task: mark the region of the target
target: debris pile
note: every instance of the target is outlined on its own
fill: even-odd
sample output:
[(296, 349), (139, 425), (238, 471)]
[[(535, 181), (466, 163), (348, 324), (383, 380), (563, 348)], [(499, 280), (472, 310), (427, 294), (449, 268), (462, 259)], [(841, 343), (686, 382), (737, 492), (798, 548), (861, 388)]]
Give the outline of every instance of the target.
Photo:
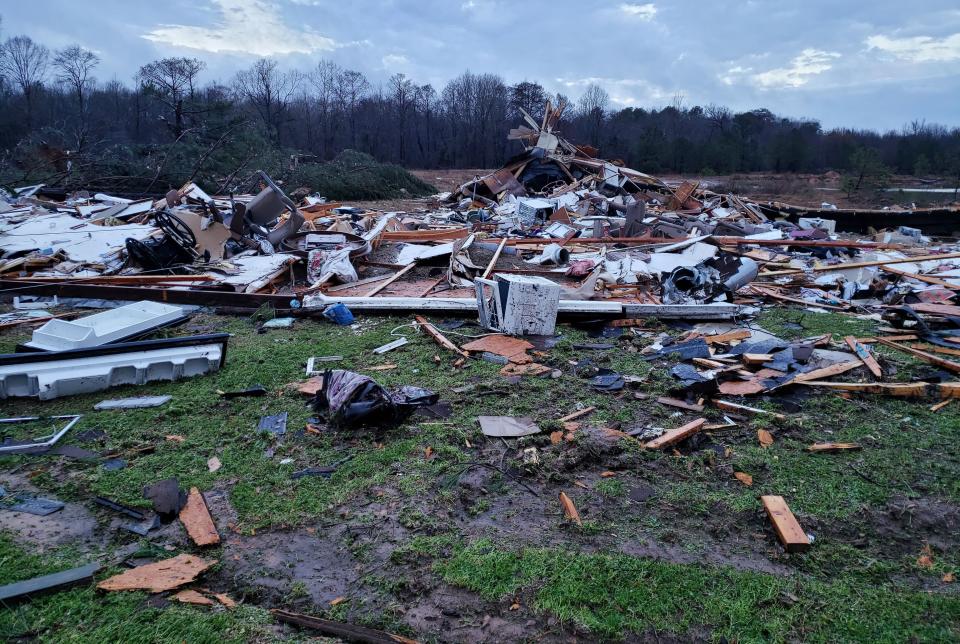
[[(535, 469), (544, 450), (572, 443), (577, 434), (606, 456), (619, 441), (672, 454), (692, 449), (709, 433), (739, 426), (749, 416), (787, 417), (750, 400), (795, 390), (853, 392), (933, 399), (934, 412), (960, 396), (960, 243), (935, 235), (960, 227), (960, 210), (854, 211), (759, 202), (685, 181), (675, 185), (596, 156), (598, 151), (566, 141), (556, 130), (563, 110), (549, 106), (540, 124), (531, 119), (508, 134), (525, 148), (497, 171), (472, 180), (415, 212), (383, 212), (327, 201), (318, 195), (301, 194), (296, 203), (264, 172), (259, 194), (210, 196), (192, 182), (159, 198), (131, 199), (101, 194), (74, 194), (58, 201), (34, 185), (0, 201), (0, 294), (15, 296), (12, 312), (0, 314), (0, 328), (33, 325), (32, 338), (0, 358), (0, 398), (31, 397), (42, 401), (108, 389), (212, 374), (225, 364), (229, 333), (187, 335), (175, 330), (199, 307), (251, 317), (260, 332), (292, 326), (299, 317), (315, 317), (350, 326), (369, 313), (408, 314), (411, 327), (427, 335), (456, 370), (476, 359), (495, 363), (506, 383), (571, 374), (589, 385), (592, 394), (644, 398), (645, 378), (599, 366), (589, 357), (644, 337), (644, 347), (628, 347), (671, 374), (672, 390), (649, 401), (689, 415), (671, 427), (590, 427), (585, 419), (595, 407), (574, 410), (548, 423), (529, 417), (479, 415), (480, 434), (503, 441), (544, 436), (538, 446), (523, 444), (521, 466)], [(300, 432), (316, 434), (393, 428), (417, 412), (444, 419), (452, 410), (435, 392), (412, 385), (388, 389), (369, 375), (331, 367), (342, 355), (306, 357), (306, 382), (293, 383), (317, 415)], [(134, 521), (118, 527), (143, 537), (178, 518), (195, 547), (217, 545), (222, 538), (203, 492), (169, 477), (144, 488), (152, 513), (99, 496), (94, 503)], [(182, 554), (136, 567), (98, 582), (102, 591), (178, 592), (170, 599), (200, 605), (234, 605), (227, 596), (202, 589), (183, 589), (217, 562)], [(837, 332), (786, 341), (749, 322), (762, 308), (797, 304), (812, 315), (832, 310), (883, 324), (872, 338)], [(124, 468), (138, 445), (113, 454), (55, 449), (82, 416), (56, 416), (52, 435), (0, 444), (0, 455), (56, 453), (97, 462), (107, 472)], [(805, 552), (812, 543), (782, 496), (762, 495), (761, 503), (787, 552)], [(581, 355), (565, 363), (550, 356), (560, 319), (587, 320), (602, 341), (572, 346)], [(0, 589), (3, 599), (89, 581), (98, 568), (87, 566)], [(56, 513), (63, 503), (0, 488), (0, 511)], [(901, 352), (930, 365), (925, 378), (899, 383), (877, 345)], [(356, 636), (355, 627), (279, 610), (278, 619), (335, 635)], [(83, 316), (76, 310), (55, 314), (46, 310), (74, 298), (128, 302), (109, 311)], [(484, 332), (457, 343), (429, 315), (474, 319)], [(141, 395), (99, 402), (96, 411), (162, 407), (172, 397)], [(275, 449), (287, 433), (288, 412), (271, 411), (255, 427)], [(561, 490), (557, 515), (580, 527), (589, 513)], [(217, 391), (217, 401), (265, 395), (268, 389), (248, 379), (235, 391)], [(350, 454), (332, 463), (291, 472), (288, 478), (331, 477)], [(818, 442), (808, 447), (812, 454), (860, 449), (857, 443)], [(371, 351), (383, 356), (410, 343), (401, 335)], [(5, 428), (42, 420), (32, 416), (0, 419)], [(761, 428), (756, 437), (763, 449), (774, 444), (773, 433)], [(662, 320), (683, 326), (679, 337), (662, 331)], [(719, 408), (724, 422), (710, 424), (703, 411)], [(205, 461), (210, 474), (228, 465), (215, 456)], [(752, 475), (736, 471), (736, 480), (751, 487)], [(185, 436), (170, 434), (164, 440), (182, 443)], [(381, 364), (368, 370), (392, 370), (396, 364)]]

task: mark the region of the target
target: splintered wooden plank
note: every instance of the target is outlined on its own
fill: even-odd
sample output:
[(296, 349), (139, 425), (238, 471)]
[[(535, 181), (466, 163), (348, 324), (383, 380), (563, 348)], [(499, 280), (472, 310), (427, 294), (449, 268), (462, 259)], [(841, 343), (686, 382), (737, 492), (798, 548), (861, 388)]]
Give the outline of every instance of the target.
[(772, 361), (774, 357), (770, 354), (764, 354), (744, 353), (742, 356), (742, 361), (748, 365), (760, 365)]
[(560, 418), (556, 421), (562, 423), (574, 420), (580, 418), (593, 412), (597, 408), (594, 406), (590, 406), (580, 410), (575, 411)]
[(458, 347), (438, 330), (422, 316), (416, 315), (415, 319), (422, 329), (430, 335), (438, 345), (446, 349), (463, 357), (469, 357), (468, 353)]
[(857, 450), (861, 449), (861, 445), (857, 443), (829, 442), (818, 442), (820, 443), (815, 443), (808, 447), (808, 451), (817, 453), (824, 452), (831, 452), (851, 450)]
[(923, 351), (899, 344), (881, 338), (877, 338), (879, 343), (892, 348), (902, 351), (919, 358), (924, 361), (960, 374), (960, 364)]
[(198, 546), (213, 545), (220, 542), (220, 538), (203, 497), (198, 488), (192, 487), (186, 504), (179, 513), (179, 517), (191, 538)]
[(857, 360), (832, 365), (800, 374), (794, 378), (793, 382), (801, 382), (816, 381), (838, 375), (855, 368), (862, 366), (862, 362)]
[(657, 397), (657, 402), (661, 404), (696, 412), (702, 412), (705, 405), (688, 403), (685, 401), (665, 396)]
[(704, 340), (709, 344), (725, 344), (737, 340), (742, 340), (751, 337), (752, 333), (749, 329), (737, 329), (724, 333), (705, 337)]
[(942, 386), (955, 383), (944, 383), (932, 385), (926, 382), (900, 383), (859, 383), (816, 381), (802, 381), (802, 384), (813, 387), (823, 387), (839, 391), (883, 394), (898, 397), (925, 397), (930, 389), (939, 389), (942, 396), (955, 397), (960, 397), (960, 390), (952, 392)]
[(371, 644), (417, 644), (416, 641), (402, 636), (357, 625), (334, 621), (312, 616), (279, 609), (272, 609), (271, 611), (275, 618), (279, 621), (315, 630), (319, 632), (345, 641), (360, 642)]
[(775, 529), (780, 540), (787, 552), (795, 553), (808, 551), (810, 547), (809, 539), (794, 516), (782, 496), (770, 495), (761, 496), (762, 503)]
[(405, 266), (388, 279), (366, 293), (363, 297), (372, 297), (376, 295), (381, 291), (417, 266), (415, 262), (411, 262)]
[(706, 419), (700, 418), (680, 427), (667, 431), (662, 435), (646, 443), (644, 447), (648, 449), (661, 449), (678, 443), (698, 432), (706, 422)]
[(62, 590), (77, 585), (91, 581), (93, 576), (100, 568), (99, 564), (93, 563), (87, 565), (51, 574), (36, 577), (8, 585), (0, 586), (0, 605), (9, 605), (25, 599), (30, 596)]
[(213, 601), (196, 590), (186, 589), (175, 594), (170, 598), (176, 601), (189, 604), (210, 606), (215, 605)]
[(97, 585), (98, 589), (110, 591), (137, 590), (144, 590), (156, 593), (170, 590), (191, 582), (201, 573), (215, 564), (216, 560), (207, 560), (188, 554), (180, 554), (175, 557), (131, 569), (102, 581)]
[(845, 341), (854, 352), (860, 360), (871, 372), (876, 378), (882, 378), (882, 371), (880, 366), (869, 350), (863, 345), (853, 336), (846, 336)]
[(565, 517), (578, 525), (582, 526), (582, 521), (576, 507), (567, 494), (561, 491), (559, 494), (559, 499), (563, 509)]

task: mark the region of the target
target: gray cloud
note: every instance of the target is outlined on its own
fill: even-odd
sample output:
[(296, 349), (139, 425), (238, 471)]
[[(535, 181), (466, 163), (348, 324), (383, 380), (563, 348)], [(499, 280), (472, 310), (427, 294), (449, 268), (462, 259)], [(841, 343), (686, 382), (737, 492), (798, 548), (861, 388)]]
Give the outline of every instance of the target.
[(816, 118), (827, 126), (896, 128), (917, 117), (958, 126), (957, 102), (960, 97), (960, 14), (953, 0), (926, 0), (909, 6), (894, 0), (877, 0), (868, 6), (838, 4), (829, 0), (721, 0), (709, 3), (690, 1), (602, 0), (588, 4), (567, 0), (359, 0), (168, 0), (164, 3), (134, 3), (124, 0), (98, 0), (95, 7), (66, 0), (33, 0), (29, 3), (8, 3), (2, 11), (4, 36), (24, 33), (54, 48), (73, 42), (101, 51), (100, 79), (130, 79), (141, 63), (166, 55), (193, 55), (207, 62), (206, 79), (227, 79), (257, 56), (272, 56), (285, 68), (311, 69), (322, 57), (365, 73), (375, 85), (400, 70), (419, 84), (431, 83), (438, 88), (462, 71), (498, 73), (509, 83), (532, 79), (575, 100), (591, 82), (601, 85), (610, 95), (614, 106), (661, 107), (683, 94), (686, 105), (716, 103), (740, 110), (766, 107), (783, 115)]

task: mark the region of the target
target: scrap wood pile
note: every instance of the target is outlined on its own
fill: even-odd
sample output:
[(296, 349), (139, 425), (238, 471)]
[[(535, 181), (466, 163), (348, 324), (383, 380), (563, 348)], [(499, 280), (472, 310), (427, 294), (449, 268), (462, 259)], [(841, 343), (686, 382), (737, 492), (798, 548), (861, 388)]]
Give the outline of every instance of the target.
[(912, 300), (945, 304), (956, 277), (957, 246), (933, 242), (908, 222), (924, 223), (923, 232), (955, 229), (960, 210), (918, 211), (845, 211), (756, 202), (742, 196), (715, 193), (689, 181), (671, 186), (653, 176), (596, 157), (597, 150), (567, 142), (556, 130), (564, 109), (549, 106), (540, 124), (531, 119), (508, 134), (524, 148), (502, 168), (435, 198), (432, 207), (413, 212), (381, 212), (329, 202), (300, 188), (298, 204), (261, 171), (259, 193), (210, 196), (192, 182), (159, 198), (130, 199), (103, 194), (61, 194), (31, 185), (0, 201), (0, 277), (4, 291), (99, 297), (115, 296), (255, 309), (266, 301), (280, 309), (317, 309), (340, 301), (351, 309), (476, 311), (476, 289), (489, 290), (488, 278), (559, 285), (559, 312), (629, 317), (639, 312), (689, 317), (730, 318), (744, 306), (761, 302), (796, 302), (822, 308), (897, 304)]

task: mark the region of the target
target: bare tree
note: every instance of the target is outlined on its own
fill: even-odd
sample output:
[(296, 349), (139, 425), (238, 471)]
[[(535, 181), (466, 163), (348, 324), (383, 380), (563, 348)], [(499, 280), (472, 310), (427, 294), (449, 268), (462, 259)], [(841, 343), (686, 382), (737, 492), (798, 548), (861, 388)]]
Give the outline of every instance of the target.
[(594, 84), (589, 84), (584, 93), (578, 101), (578, 109), (580, 113), (590, 125), (590, 138), (594, 144), (599, 144), (599, 139), (606, 111), (608, 107), (610, 99), (609, 95), (601, 86)]
[(174, 114), (173, 136), (176, 140), (185, 132), (185, 116), (192, 113), (185, 101), (194, 99), (196, 82), (199, 74), (206, 65), (198, 59), (179, 57), (170, 57), (151, 62), (141, 67), (136, 77), (144, 90), (169, 108)]
[(91, 51), (74, 44), (58, 51), (53, 60), (53, 65), (56, 70), (56, 80), (69, 88), (77, 100), (78, 108), (82, 112), (84, 108), (84, 92), (95, 81), (90, 72), (100, 63), (100, 58)]
[(49, 51), (45, 46), (35, 43), (28, 36), (17, 36), (6, 40), (0, 51), (0, 71), (10, 82), (19, 87), (25, 98), (28, 129), (32, 128), (34, 100), (37, 89), (41, 87), (47, 68), (49, 56)]
[(370, 86), (366, 78), (359, 72), (352, 70), (342, 70), (339, 75), (337, 84), (338, 100), (347, 115), (350, 134), (350, 147), (356, 147), (356, 120), (357, 112), (360, 102), (367, 93)]
[(259, 59), (250, 69), (239, 72), (235, 78), (234, 87), (239, 96), (248, 101), (256, 110), (266, 125), (271, 129), (271, 133), (275, 140), (279, 141), (281, 123), (301, 80), (300, 74), (294, 71), (286, 72), (279, 71), (277, 62), (267, 59)]
[(322, 136), (322, 154), (325, 159), (331, 157), (332, 140), (334, 129), (335, 109), (338, 102), (338, 84), (342, 69), (330, 60), (320, 60), (314, 70), (308, 75), (315, 92), (314, 96), (320, 117)]
[(397, 73), (390, 77), (388, 86), (397, 121), (398, 145), (398, 158), (400, 163), (405, 162), (406, 136), (407, 124), (411, 111), (415, 106), (415, 99), (417, 87), (404, 73)]

